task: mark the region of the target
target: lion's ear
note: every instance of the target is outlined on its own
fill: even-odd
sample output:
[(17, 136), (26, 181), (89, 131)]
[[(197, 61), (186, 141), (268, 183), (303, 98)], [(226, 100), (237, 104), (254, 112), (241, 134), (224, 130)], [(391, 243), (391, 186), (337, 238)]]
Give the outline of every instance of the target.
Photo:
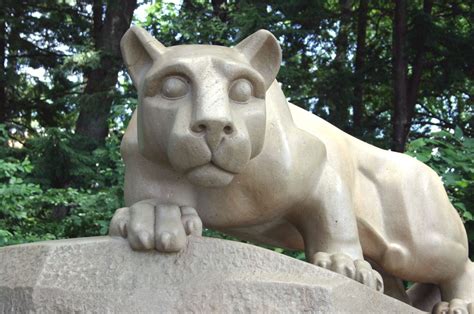
[(268, 31), (262, 29), (249, 36), (239, 43), (235, 48), (243, 54), (249, 60), (251, 64), (263, 77), (265, 81), (266, 88), (268, 88), (276, 77), (280, 67), (282, 55), (280, 46), (276, 38)]
[(152, 66), (154, 62), (163, 52), (166, 47), (148, 33), (148, 32), (141, 28), (133, 25), (124, 35), (121, 40), (120, 45), (123, 58), (129, 73), (136, 88), (139, 89), (147, 72)]

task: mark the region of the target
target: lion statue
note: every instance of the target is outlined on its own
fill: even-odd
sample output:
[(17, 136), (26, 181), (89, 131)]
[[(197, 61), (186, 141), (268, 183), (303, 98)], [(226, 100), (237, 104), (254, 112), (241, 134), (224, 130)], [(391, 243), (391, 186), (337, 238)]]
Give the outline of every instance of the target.
[(474, 313), (474, 264), (469, 260), (467, 236), (461, 220), (450, 201), (437, 174), (424, 164), (406, 155), (377, 148), (352, 137), (320, 118), (288, 102), (275, 78), (281, 62), (281, 49), (275, 37), (267, 30), (260, 30), (246, 38), (233, 48), (207, 45), (185, 45), (166, 47), (141, 28), (132, 26), (121, 40), (123, 58), (139, 96), (139, 105), (129, 124), (121, 144), (121, 151), (125, 164), (125, 208), (118, 209), (111, 222), (110, 235), (127, 237), (132, 249), (175, 252), (185, 248), (187, 235), (200, 235), (204, 226), (255, 242), (304, 251), (309, 262), (351, 278), (375, 289), (385, 293), (410, 303), (401, 280), (417, 281), (419, 286), (436, 287), (440, 299), (433, 310), (438, 313), (456, 311)]

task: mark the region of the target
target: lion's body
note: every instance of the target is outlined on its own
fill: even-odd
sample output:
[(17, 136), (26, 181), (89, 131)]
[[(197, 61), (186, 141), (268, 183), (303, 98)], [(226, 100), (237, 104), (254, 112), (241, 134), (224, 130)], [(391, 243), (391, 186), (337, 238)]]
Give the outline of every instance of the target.
[[(394, 268), (387, 270), (407, 280), (426, 281), (429, 276), (436, 276), (437, 268), (442, 269), (441, 265), (435, 262), (437, 256), (445, 256), (442, 263), (446, 263), (448, 256), (457, 256), (461, 268), (467, 256), (467, 239), (462, 222), (457, 213), (450, 203), (440, 179), (433, 170), (415, 159), (403, 154), (383, 150), (356, 139), (336, 128), (320, 118), (306, 112), (299, 108), (292, 107), (293, 116), (297, 126), (318, 138), (326, 146), (328, 163), (340, 172), (347, 171), (345, 184), (350, 188), (353, 207), (357, 218), (360, 241), (365, 255), (380, 265)], [(450, 276), (444, 272), (438, 276)], [(458, 256), (455, 252), (461, 253), (462, 259)], [(394, 262), (389, 260), (397, 256)], [(454, 259), (451, 263), (457, 263)]]
[(299, 219), (308, 220), (307, 215), (318, 216), (322, 209), (315, 205), (310, 207), (313, 212), (302, 211), (298, 206), (313, 193), (318, 193), (317, 186), (322, 184), (331, 185), (335, 177), (330, 177), (331, 182), (319, 182), (324, 168), (332, 168), (332, 173), (343, 184), (345, 195), (337, 194), (339, 198), (349, 198), (351, 207), (346, 209), (355, 213), (360, 240), (364, 254), (379, 265), (393, 267), (387, 271), (408, 280), (425, 281), (439, 269), (440, 273), (436, 277), (449, 276), (444, 268), (434, 262), (437, 256), (444, 255), (443, 264), (457, 250), (465, 256), (459, 262), (461, 268), (467, 253), (467, 240), (461, 220), (449, 202), (441, 182), (436, 174), (424, 164), (406, 155), (383, 150), (361, 141), (345, 133), (322, 119), (287, 102), (277, 84), (273, 84), (267, 95), (267, 117), (266, 140), (261, 154), (249, 162), (245, 171), (236, 176), (228, 186), (219, 189), (194, 186), (167, 164), (153, 163), (139, 155), (135, 118), (131, 123), (124, 138), (122, 154), (126, 163), (126, 202), (128, 206), (145, 199), (159, 199), (163, 202), (189, 206), (196, 208), (205, 225), (254, 241), (294, 249), (304, 249), (303, 237), (295, 222)]
[[(204, 225), (253, 241), (294, 249), (305, 249), (308, 260), (329, 267), (327, 254), (333, 254), (333, 270), (347, 275), (368, 285), (375, 286), (372, 275), (355, 278), (352, 263), (365, 257), (385, 273), (402, 279), (439, 284), (444, 299), (474, 299), (474, 265), (468, 260), (467, 238), (461, 220), (452, 206), (438, 177), (429, 167), (406, 155), (382, 150), (356, 139), (309, 112), (288, 103), (275, 78), (281, 57), (277, 41), (267, 32), (258, 32), (234, 48), (206, 46), (180, 46), (165, 48), (142, 30), (134, 29), (124, 40), (130, 48), (123, 50), (129, 71), (139, 92), (140, 104), (126, 131), (121, 148), (126, 167), (125, 184), (125, 204), (132, 209), (129, 234), (131, 245), (140, 249), (151, 245), (142, 229), (159, 227), (148, 222), (154, 214), (151, 205), (170, 204), (178, 208), (194, 208)], [(160, 239), (158, 231), (150, 230), (159, 246), (169, 242), (169, 235), (180, 228), (175, 222), (165, 241)], [(140, 215), (142, 206), (150, 217)]]

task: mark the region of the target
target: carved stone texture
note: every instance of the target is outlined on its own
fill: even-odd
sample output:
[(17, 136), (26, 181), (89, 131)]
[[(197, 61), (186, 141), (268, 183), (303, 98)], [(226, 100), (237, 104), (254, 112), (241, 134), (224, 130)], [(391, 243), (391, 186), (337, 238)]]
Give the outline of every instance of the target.
[(176, 254), (151, 252), (141, 253), (132, 251), (126, 241), (119, 238), (98, 237), (44, 242), (0, 248), (0, 313), (24, 313), (28, 312), (49, 313), (70, 313), (74, 312), (101, 313), (119, 312), (124, 313), (167, 313), (172, 312), (227, 313), (234, 312), (243, 313), (334, 312), (385, 313), (389, 312), (410, 313), (422, 313), (416, 309), (335, 273), (268, 250), (242, 243), (208, 238), (190, 237), (186, 249)]

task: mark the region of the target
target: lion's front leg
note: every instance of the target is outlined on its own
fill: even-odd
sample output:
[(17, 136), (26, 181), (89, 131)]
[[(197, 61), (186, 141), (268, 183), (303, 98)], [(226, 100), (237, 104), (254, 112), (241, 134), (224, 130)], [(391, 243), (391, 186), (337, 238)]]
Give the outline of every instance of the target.
[(383, 281), (381, 275), (364, 259), (358, 233), (356, 217), (353, 208), (351, 194), (344, 182), (334, 170), (330, 168), (323, 170), (321, 179), (311, 194), (299, 208), (295, 209), (292, 219), (295, 225), (303, 236), (307, 260), (313, 264), (346, 276), (379, 291), (383, 291)]
[(131, 247), (135, 250), (148, 250), (155, 249), (162, 252), (176, 252), (182, 250), (186, 245), (186, 235), (196, 235), (200, 236), (202, 232), (202, 223), (195, 209), (190, 207), (166, 204), (160, 204), (160, 202), (152, 199), (138, 202), (128, 208), (121, 208), (117, 210), (112, 219), (109, 232), (110, 236), (120, 236), (128, 239)]
[[(382, 277), (368, 262), (364, 260), (358, 239), (358, 236), (350, 239), (346, 238), (344, 239), (339, 236), (334, 237), (329, 234), (322, 235), (318, 232), (307, 232), (304, 237), (306, 257), (309, 262), (317, 266), (327, 269), (345, 276), (357, 281), (378, 291), (383, 292), (384, 285)], [(339, 232), (344, 233), (347, 229), (341, 230), (333, 229), (330, 231), (337, 233)], [(315, 224), (313, 231), (319, 228), (320, 224)]]

